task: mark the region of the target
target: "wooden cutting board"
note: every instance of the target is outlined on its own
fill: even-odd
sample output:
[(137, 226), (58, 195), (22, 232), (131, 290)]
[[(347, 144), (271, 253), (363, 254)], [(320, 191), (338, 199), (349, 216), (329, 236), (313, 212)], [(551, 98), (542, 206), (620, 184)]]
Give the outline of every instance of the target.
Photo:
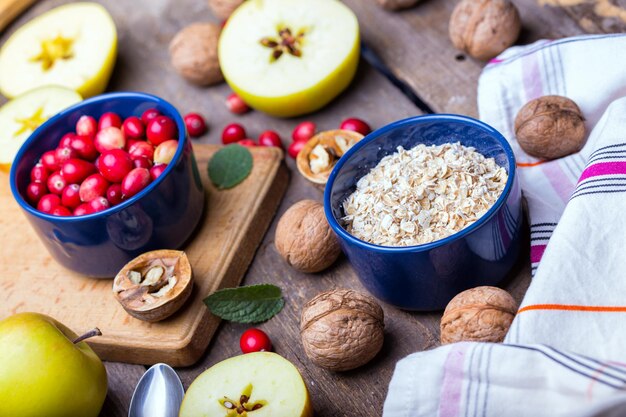
[(97, 280), (84, 277), (67, 270), (53, 260), (30, 226), (10, 193), (7, 174), (0, 173), (0, 235), (3, 241), (0, 247), (0, 319), (19, 312), (32, 311), (52, 316), (79, 334), (98, 326), (104, 335), (91, 339), (89, 343), (103, 360), (151, 365), (160, 361), (175, 366), (188, 366), (197, 361), (207, 347), (221, 319), (212, 315), (202, 302), (203, 298), (220, 288), (237, 286), (244, 275), (276, 211), (288, 184), (288, 170), (282, 162), (282, 151), (276, 148), (260, 147), (251, 149), (254, 161), (253, 170), (246, 180), (231, 190), (217, 191), (210, 182), (207, 173), (207, 163), (219, 145), (196, 145), (194, 149), (206, 193), (207, 203), (205, 215), (191, 242), (184, 248), (192, 265), (195, 286), (191, 298), (183, 308), (173, 316), (160, 323), (147, 323), (129, 316), (114, 299), (112, 293), (112, 280)]

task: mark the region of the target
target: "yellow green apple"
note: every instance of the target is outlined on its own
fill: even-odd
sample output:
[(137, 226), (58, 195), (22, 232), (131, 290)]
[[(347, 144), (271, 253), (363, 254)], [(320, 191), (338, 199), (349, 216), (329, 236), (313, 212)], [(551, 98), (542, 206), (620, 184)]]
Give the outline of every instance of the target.
[(73, 90), (64, 87), (52, 86), (47, 86), (31, 90), (11, 100), (0, 108), (0, 171), (8, 171), (18, 151), (22, 145), (35, 129), (49, 118), (64, 109), (82, 100), (81, 96)]
[(0, 50), (0, 92), (10, 98), (20, 95), (29, 90), (46, 85), (59, 85), (75, 90), (85, 98), (104, 92), (114, 65), (117, 52), (117, 34), (115, 25), (110, 15), (104, 7), (96, 3), (80, 2), (57, 7), (31, 20), (18, 29), (6, 42)]
[(223, 74), (230, 87), (251, 107), (274, 116), (287, 117), (300, 115), (317, 110), (326, 105), (347, 87), (353, 78), (358, 65), (360, 41), (358, 21), (353, 12), (339, 0), (248, 0), (235, 10), (228, 20), (220, 36), (218, 47), (218, 56)]
[(313, 413), (307, 388), (297, 368), (290, 362), (277, 354), (269, 352), (255, 352), (227, 359), (213, 366), (198, 376), (188, 389), (181, 406), (179, 417), (240, 417), (244, 415), (251, 417), (312, 417)]
[(84, 341), (74, 342), (77, 338), (76, 334), (65, 326), (50, 317), (35, 313), (19, 313), (0, 321), (0, 416), (15, 417), (97, 417), (101, 409), (107, 392), (107, 380), (106, 371), (100, 359)]

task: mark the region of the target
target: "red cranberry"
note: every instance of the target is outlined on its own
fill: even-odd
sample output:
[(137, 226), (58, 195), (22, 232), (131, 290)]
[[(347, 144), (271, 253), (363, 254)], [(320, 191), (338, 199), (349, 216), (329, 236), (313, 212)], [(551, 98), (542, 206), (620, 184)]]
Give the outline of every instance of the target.
[(165, 164), (169, 164), (172, 160), (177, 150), (178, 146), (178, 140), (168, 140), (158, 145), (154, 152), (153, 160), (155, 164), (161, 163)]
[(238, 145), (249, 147), (255, 147), (256, 145), (256, 143), (251, 139), (247, 138), (237, 142)]
[(292, 158), (296, 159), (299, 152), (303, 149), (307, 142), (303, 141), (299, 140), (301, 141), (295, 141), (290, 144), (288, 148), (288, 153)]
[(133, 159), (133, 163), (134, 167), (139, 168), (143, 168), (150, 169), (153, 165), (152, 160), (149, 159), (145, 157), (135, 157), (137, 158)]
[(91, 136), (75, 136), (70, 143), (70, 147), (78, 153), (79, 157), (83, 159), (88, 161), (92, 161), (96, 159), (98, 155), (98, 152), (96, 148), (93, 140)]
[(207, 127), (206, 123), (204, 119), (200, 114), (196, 113), (190, 113), (184, 116), (184, 121), (188, 132), (191, 137), (199, 137), (203, 135), (203, 134), (207, 132)]
[(77, 158), (79, 157), (78, 152), (73, 149), (69, 147), (61, 147), (63, 148), (58, 148), (55, 152), (55, 159), (58, 165), (62, 167), (62, 164), (70, 159)]
[(61, 198), (62, 205), (71, 209), (75, 209), (82, 203), (80, 197), (79, 191), (81, 187), (77, 184), (71, 184), (64, 188), (62, 193)]
[(124, 134), (127, 139), (139, 139), (143, 138), (145, 132), (145, 128), (143, 122), (138, 117), (132, 116), (123, 121), (122, 130)]
[(241, 351), (245, 354), (255, 352), (271, 351), (272, 345), (270, 340), (266, 333), (259, 329), (255, 328), (252, 328), (245, 331), (242, 335), (240, 339), (240, 345)]
[(81, 203), (75, 210), (74, 208), (73, 215), (75, 216), (79, 216), (86, 215), (94, 213), (94, 211), (89, 203)]
[(94, 117), (86, 115), (82, 115), (77, 122), (75, 130), (77, 135), (82, 136), (87, 136), (92, 137), (96, 134), (97, 128), (97, 123)]
[(49, 189), (50, 193), (60, 195), (67, 184), (67, 180), (62, 176), (60, 171), (56, 171), (50, 175), (47, 181), (48, 191)]
[(37, 205), (37, 209), (45, 213), (50, 213), (53, 209), (61, 204), (61, 199), (58, 195), (52, 194), (47, 194), (42, 196), (39, 201)]
[(149, 122), (157, 117), (161, 115), (159, 111), (153, 108), (150, 108), (143, 112), (141, 116), (141, 119), (144, 125), (148, 125)]
[(159, 116), (149, 122), (146, 129), (146, 136), (151, 143), (156, 146), (163, 142), (177, 137), (177, 131), (175, 122), (170, 118), (166, 116)]
[(164, 172), (168, 165), (166, 164), (155, 164), (150, 170), (150, 175), (152, 180), (155, 180)]
[(115, 127), (108, 127), (99, 131), (96, 135), (94, 142), (94, 144), (98, 152), (102, 153), (108, 150), (115, 149), (122, 149), (125, 147), (126, 141), (122, 132), (119, 128)]
[(121, 182), (124, 178), (133, 168), (133, 163), (128, 153), (120, 149), (112, 149), (102, 153), (98, 159), (96, 165), (98, 170), (103, 177), (109, 181), (116, 183)]
[(70, 145), (72, 140), (76, 135), (73, 133), (65, 133), (67, 134), (63, 135), (57, 147), (58, 148), (63, 148), (70, 147)]
[(265, 131), (259, 136), (258, 143), (261, 146), (272, 146), (282, 148), (282, 142), (280, 136), (274, 131), (269, 130)]
[(32, 169), (30, 173), (30, 178), (32, 182), (38, 182), (45, 183), (47, 180), (49, 176), (49, 172), (43, 163), (37, 163)]
[(68, 208), (63, 206), (64, 205), (60, 205), (56, 207), (49, 213), (55, 216), (63, 216), (63, 217), (72, 215), (72, 213)]
[(26, 191), (26, 195), (27, 199), (32, 205), (36, 205), (39, 201), (48, 191), (48, 190), (45, 184), (41, 182), (32, 182), (27, 185)]
[(123, 194), (126, 199), (135, 195), (145, 188), (151, 181), (151, 176), (149, 170), (144, 168), (135, 168), (129, 172), (123, 180), (121, 185)]
[(239, 124), (234, 123), (226, 126), (222, 133), (222, 143), (226, 145), (237, 142), (246, 138), (246, 133), (244, 128)]
[(48, 171), (52, 172), (60, 169), (59, 163), (58, 162), (56, 158), (56, 152), (55, 150), (51, 150), (44, 153), (41, 158), (41, 163), (45, 166)]
[(79, 190), (79, 194), (81, 201), (86, 202), (90, 202), (96, 198), (104, 196), (110, 184), (102, 175), (98, 174), (93, 174), (86, 178), (81, 184)]
[(371, 127), (367, 123), (360, 119), (354, 118), (350, 118), (343, 121), (340, 126), (340, 129), (345, 130), (354, 131), (359, 133), (363, 135), (368, 135), (371, 131)]
[(81, 182), (90, 175), (96, 172), (96, 168), (94, 164), (81, 159), (75, 158), (67, 161), (63, 164), (61, 170), (61, 174), (66, 181), (71, 184), (79, 183)]
[(120, 204), (123, 200), (123, 196), (121, 186), (120, 184), (113, 184), (108, 187), (106, 194), (106, 197), (112, 207), (113, 206)]
[(109, 208), (110, 204), (106, 198), (102, 197), (98, 197), (88, 203), (92, 211), (93, 212), (97, 212), (105, 210)]
[(131, 159), (135, 159), (139, 157), (144, 157), (152, 161), (154, 154), (154, 146), (146, 141), (138, 141), (130, 146), (128, 150), (129, 156), (130, 154)]
[(316, 124), (310, 121), (306, 121), (297, 125), (294, 129), (292, 133), (292, 137), (294, 141), (307, 141), (314, 136), (316, 131)]
[(233, 93), (228, 96), (226, 101), (226, 105), (230, 112), (237, 114), (244, 114), (250, 110), (249, 106), (244, 102), (242, 98), (235, 93)]
[(98, 130), (102, 130), (111, 127), (121, 128), (122, 122), (120, 116), (112, 112), (108, 112), (103, 114), (100, 118), (98, 122)]

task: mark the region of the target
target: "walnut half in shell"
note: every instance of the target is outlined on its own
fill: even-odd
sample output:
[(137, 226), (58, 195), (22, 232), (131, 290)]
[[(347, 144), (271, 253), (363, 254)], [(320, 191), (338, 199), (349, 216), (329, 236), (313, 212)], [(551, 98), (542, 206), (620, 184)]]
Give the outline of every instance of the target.
[(172, 315), (184, 304), (191, 294), (193, 285), (191, 267), (185, 252), (173, 250), (157, 250), (142, 254), (124, 266), (114, 279), (113, 286), (113, 292), (116, 299), (129, 314), (141, 320), (152, 322), (160, 321)]

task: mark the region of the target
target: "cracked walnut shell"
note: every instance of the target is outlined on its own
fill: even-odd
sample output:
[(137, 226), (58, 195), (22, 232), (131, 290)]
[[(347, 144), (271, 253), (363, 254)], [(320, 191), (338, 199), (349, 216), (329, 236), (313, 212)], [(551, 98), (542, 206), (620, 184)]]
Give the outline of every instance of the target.
[(568, 98), (560, 96), (553, 95), (540, 97), (530, 101), (521, 108), (515, 119), (515, 133), (519, 144), (526, 153), (535, 157), (547, 159), (553, 159), (563, 157), (580, 151), (585, 143), (586, 131), (582, 114), (576, 103)]
[(441, 334), (441, 343), (445, 344), (463, 341), (498, 342), (502, 342), (515, 316), (518, 306), (509, 293), (499, 288), (488, 286), (480, 286), (460, 293), (451, 300), (444, 311), (440, 326)]
[(176, 34), (169, 46), (171, 64), (178, 73), (190, 82), (204, 86), (220, 83), (224, 80), (219, 63), (217, 49), (218, 41), (221, 30), (219, 25), (208, 23), (195, 23), (186, 27)]
[(313, 200), (302, 200), (289, 208), (283, 215), (278, 223), (275, 236), (275, 245), (277, 250), (289, 265), (298, 270), (308, 273), (318, 272), (327, 268), (335, 262), (341, 252), (338, 240), (327, 221), (325, 217), (323, 205)]
[(113, 280), (113, 292), (116, 299), (129, 314), (138, 319), (150, 322), (157, 322), (170, 316), (183, 306), (191, 294), (193, 286), (191, 266), (185, 253), (181, 251), (171, 250), (157, 250), (142, 254), (125, 265)]
[(312, 362), (321, 367), (335, 371), (344, 371), (354, 369), (367, 363), (375, 357), (382, 347), (384, 338), (384, 314), (382, 309), (375, 299), (370, 296), (348, 289), (338, 289), (318, 294), (304, 306), (301, 316), (300, 330), (303, 346), (306, 354)]
[(510, 0), (461, 0), (457, 5), (452, 13), (449, 25), (449, 36), (454, 46), (475, 58), (482, 60), (488, 60), (496, 56), (515, 43), (521, 30), (521, 22), (518, 10)]

